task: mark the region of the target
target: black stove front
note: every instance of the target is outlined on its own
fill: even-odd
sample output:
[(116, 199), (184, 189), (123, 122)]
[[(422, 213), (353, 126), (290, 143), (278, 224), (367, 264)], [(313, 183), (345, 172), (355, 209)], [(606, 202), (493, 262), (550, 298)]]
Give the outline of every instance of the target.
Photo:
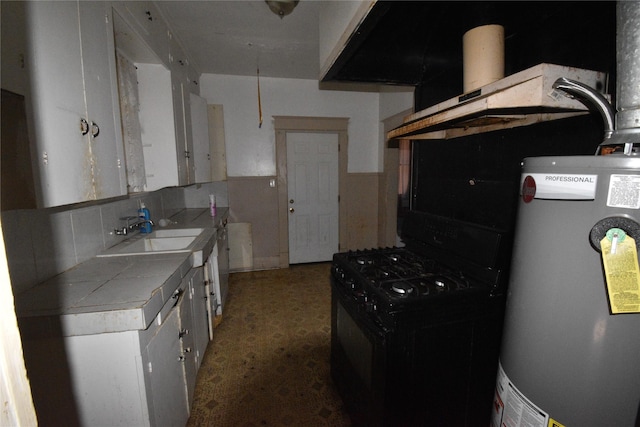
[[(354, 251), (334, 254), (332, 266), (332, 336), (331, 369), (333, 379), (356, 426), (488, 426), (502, 326), (504, 297), (501, 280), (504, 275), (498, 262), (483, 266), (486, 260), (500, 261), (500, 255), (488, 256), (487, 251), (497, 249), (503, 234), (469, 224), (455, 223), (443, 218), (419, 215), (407, 222), (411, 236), (421, 235), (428, 240), (415, 240), (403, 232), (407, 247)], [(428, 241), (429, 232), (438, 234), (438, 239)], [(441, 237), (442, 231), (447, 233), (446, 242)]]

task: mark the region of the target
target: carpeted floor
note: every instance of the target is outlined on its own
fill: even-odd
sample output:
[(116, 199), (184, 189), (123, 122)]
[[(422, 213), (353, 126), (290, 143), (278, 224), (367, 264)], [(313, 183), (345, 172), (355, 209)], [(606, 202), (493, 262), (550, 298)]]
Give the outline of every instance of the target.
[(349, 426), (350, 422), (330, 377), (330, 263), (293, 265), (287, 269), (230, 274), (228, 301), (221, 322), (214, 330), (214, 340), (210, 342), (198, 375), (194, 401), (188, 426), (242, 427), (261, 426)]

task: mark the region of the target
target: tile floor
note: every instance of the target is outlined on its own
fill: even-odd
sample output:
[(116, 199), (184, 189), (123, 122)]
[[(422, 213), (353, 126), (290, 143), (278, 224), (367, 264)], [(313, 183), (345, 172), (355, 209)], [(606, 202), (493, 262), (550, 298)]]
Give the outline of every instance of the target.
[(330, 377), (330, 263), (296, 265), (286, 269), (231, 274), (227, 305), (221, 322), (214, 331), (214, 340), (210, 342), (198, 375), (194, 401), (188, 427), (205, 426), (227, 427), (276, 426), (349, 426), (350, 422)]

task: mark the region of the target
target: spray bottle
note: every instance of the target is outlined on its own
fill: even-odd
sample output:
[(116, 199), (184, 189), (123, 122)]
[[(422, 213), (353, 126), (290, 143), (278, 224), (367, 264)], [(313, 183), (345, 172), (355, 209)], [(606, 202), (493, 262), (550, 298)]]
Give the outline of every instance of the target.
[(147, 221), (140, 225), (140, 233), (152, 233), (152, 227), (150, 221), (150, 213), (148, 209), (145, 205), (144, 202), (140, 202), (140, 206), (138, 210), (138, 216), (140, 221)]

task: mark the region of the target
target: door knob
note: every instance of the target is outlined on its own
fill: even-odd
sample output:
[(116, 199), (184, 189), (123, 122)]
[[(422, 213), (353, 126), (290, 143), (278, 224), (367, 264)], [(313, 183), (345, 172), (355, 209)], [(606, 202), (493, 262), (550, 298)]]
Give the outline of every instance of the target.
[(292, 206), (290, 209), (289, 207), (289, 212), (293, 213), (294, 212), (294, 208)]

